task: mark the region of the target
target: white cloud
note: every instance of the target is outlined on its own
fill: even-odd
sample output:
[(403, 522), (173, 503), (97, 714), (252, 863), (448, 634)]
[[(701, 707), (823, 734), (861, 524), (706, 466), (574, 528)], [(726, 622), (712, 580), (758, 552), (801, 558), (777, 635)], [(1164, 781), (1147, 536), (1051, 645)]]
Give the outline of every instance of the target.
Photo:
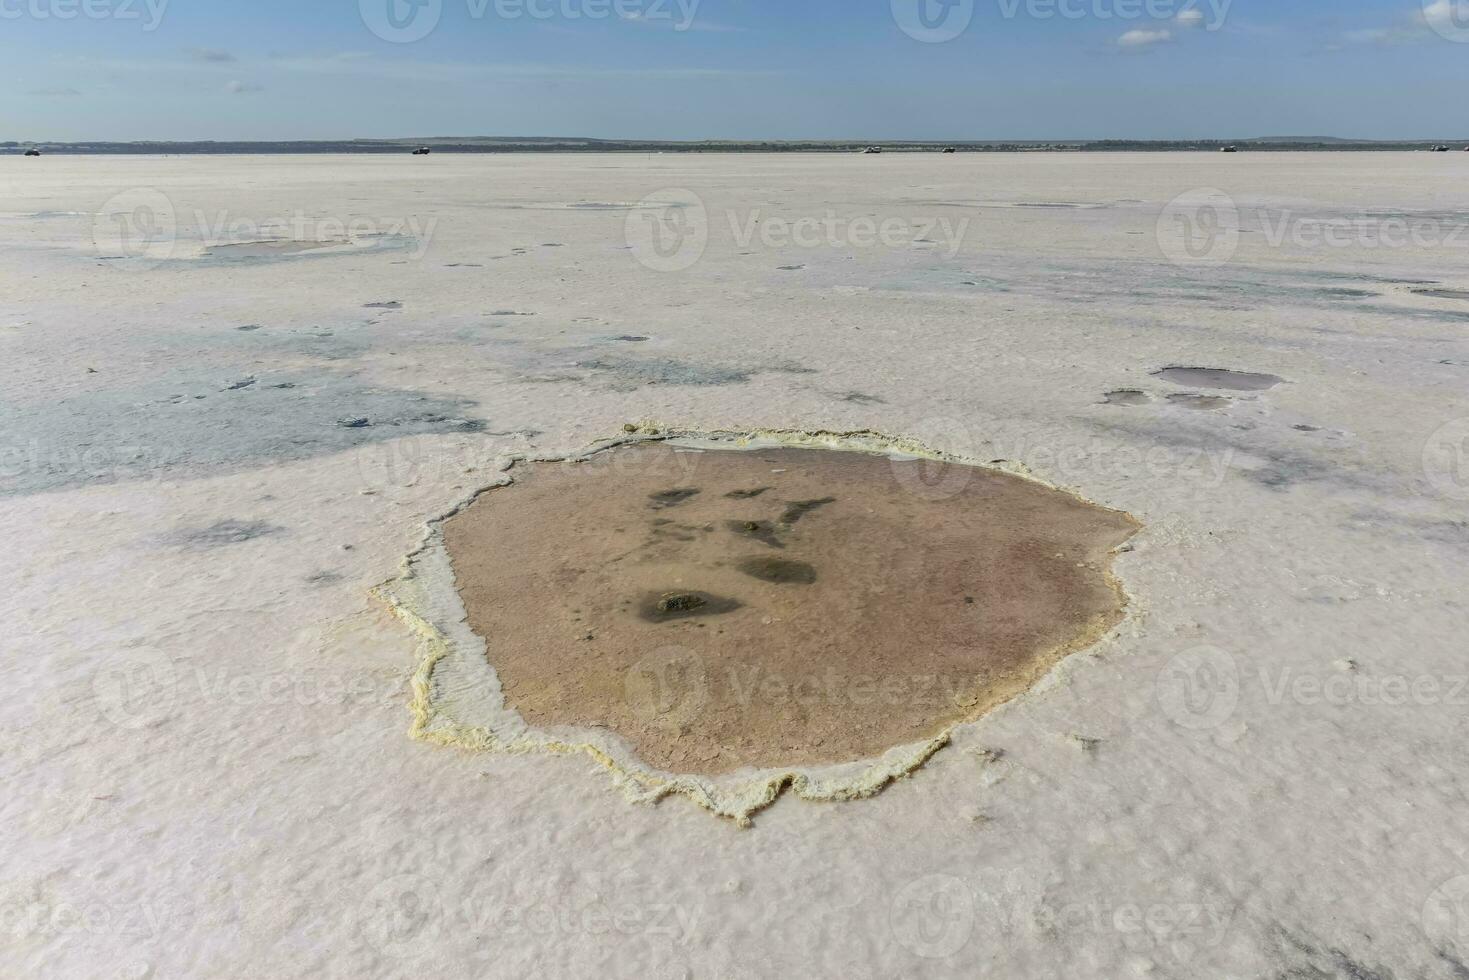
[(226, 89), (230, 94), (238, 95), (259, 92), (264, 90), (262, 86), (237, 80), (233, 80), (227, 84)]
[(32, 96), (39, 97), (79, 97), (82, 93), (74, 88), (66, 87), (64, 88), (47, 88), (32, 90), (27, 93)]
[(1142, 50), (1171, 41), (1174, 37), (1171, 31), (1164, 29), (1153, 30), (1141, 29), (1133, 29), (1120, 36), (1117, 41), (1118, 46), (1126, 50)]
[(1125, 52), (1141, 52), (1178, 40), (1186, 33), (1200, 29), (1215, 30), (1209, 24), (1205, 11), (1193, 6), (1181, 11), (1164, 24), (1172, 25), (1152, 28), (1136, 28), (1126, 32), (1116, 39), (1116, 48)]
[(315, 63), (329, 65), (341, 65), (370, 59), (371, 55), (367, 52), (361, 51), (342, 51), (323, 54), (290, 55), (278, 52), (270, 52), (269, 57), (270, 61), (280, 62)]
[(618, 15), (618, 19), (625, 23), (639, 24), (651, 27), (663, 27), (680, 33), (685, 32), (725, 33), (744, 32), (745, 28), (733, 25), (693, 19), (676, 20), (666, 16), (662, 17), (645, 16), (642, 12), (634, 11)]
[(189, 49), (189, 53), (194, 60), (209, 63), (231, 63), (237, 60), (234, 55), (227, 51), (219, 49), (201, 48)]
[(1330, 50), (1338, 50), (1355, 45), (1393, 45), (1417, 43), (1433, 39), (1433, 33), (1456, 40), (1469, 37), (1469, 0), (1426, 0), (1417, 11), (1387, 26), (1346, 31), (1326, 46)]
[[(505, 62), (438, 62), (386, 59), (359, 52), (339, 52), (329, 54), (298, 56), (275, 54), (265, 61), (242, 63), (255, 73), (266, 73), (268, 82), (279, 82), (278, 76), (311, 75), (427, 83), (472, 83), (522, 79), (593, 80), (621, 78), (678, 79), (777, 77), (787, 73), (781, 69), (652, 66), (617, 68), (575, 65)], [(116, 75), (185, 75), (209, 70), (192, 61), (176, 60), (166, 61), (76, 56), (55, 57), (52, 64), (70, 71), (103, 71)]]
[(1348, 44), (1371, 44), (1386, 43), (1404, 38), (1401, 29), (1372, 28), (1346, 32), (1342, 37), (1343, 41)]
[(609, 68), (505, 62), (436, 62), (388, 60), (358, 56), (333, 56), (329, 57), (284, 58), (273, 61), (270, 66), (283, 71), (310, 74), (372, 77), (413, 82), (470, 82), (521, 77), (528, 78), (600, 79), (605, 78), (692, 78), (747, 77), (782, 74), (777, 70), (749, 69), (728, 69), (712, 67), (663, 67)]

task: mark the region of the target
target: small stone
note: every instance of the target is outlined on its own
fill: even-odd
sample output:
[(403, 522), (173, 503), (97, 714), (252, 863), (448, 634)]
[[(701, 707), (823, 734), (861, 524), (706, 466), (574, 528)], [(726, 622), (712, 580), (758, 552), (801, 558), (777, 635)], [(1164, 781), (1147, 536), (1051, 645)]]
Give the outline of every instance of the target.
[(1076, 734), (1069, 734), (1068, 740), (1083, 751), (1091, 754), (1096, 752), (1099, 748), (1101, 744), (1101, 740)]
[(674, 594), (663, 597), (657, 604), (657, 608), (660, 613), (687, 612), (700, 608), (707, 604), (707, 600), (699, 596), (691, 594)]

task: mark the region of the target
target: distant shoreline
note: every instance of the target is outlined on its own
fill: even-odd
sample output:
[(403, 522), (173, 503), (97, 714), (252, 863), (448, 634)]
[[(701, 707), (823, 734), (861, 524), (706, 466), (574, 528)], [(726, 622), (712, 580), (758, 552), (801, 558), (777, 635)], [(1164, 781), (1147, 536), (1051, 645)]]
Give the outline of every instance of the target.
[(1469, 146), (1469, 140), (1377, 141), (1333, 139), (1279, 139), (1162, 141), (1133, 140), (1015, 141), (701, 141), (685, 142), (539, 138), (432, 138), (417, 140), (286, 141), (0, 142), (0, 155), (19, 154), (32, 147), (51, 154), (91, 155), (358, 154), (405, 154), (418, 147), (429, 147), (435, 153), (468, 154), (541, 152), (554, 153), (604, 153), (608, 152), (673, 153), (857, 153), (872, 145), (886, 152), (940, 152), (951, 147), (956, 152), (1218, 152), (1230, 145), (1242, 152), (1280, 152), (1321, 151), (1344, 152), (1421, 151), (1444, 145), (1459, 153)]

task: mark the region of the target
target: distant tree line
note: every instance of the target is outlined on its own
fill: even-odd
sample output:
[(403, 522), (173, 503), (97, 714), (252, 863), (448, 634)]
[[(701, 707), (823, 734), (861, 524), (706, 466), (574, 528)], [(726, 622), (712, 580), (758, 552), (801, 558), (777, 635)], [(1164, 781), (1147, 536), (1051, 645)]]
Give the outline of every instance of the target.
[(583, 152), (752, 153), (804, 152), (859, 152), (872, 145), (891, 152), (987, 152), (1218, 151), (1230, 145), (1242, 151), (1350, 151), (1429, 150), (1449, 144), (1455, 149), (1464, 148), (1469, 141), (1433, 141), (1269, 140), (1204, 140), (1170, 141), (1113, 139), (1089, 141), (955, 141), (941, 142), (887, 141), (710, 141), (678, 142), (540, 138), (440, 138), (424, 140), (264, 141), (0, 142), (0, 152), (19, 152), (34, 147), (67, 154), (406, 154), (423, 145), (438, 153)]

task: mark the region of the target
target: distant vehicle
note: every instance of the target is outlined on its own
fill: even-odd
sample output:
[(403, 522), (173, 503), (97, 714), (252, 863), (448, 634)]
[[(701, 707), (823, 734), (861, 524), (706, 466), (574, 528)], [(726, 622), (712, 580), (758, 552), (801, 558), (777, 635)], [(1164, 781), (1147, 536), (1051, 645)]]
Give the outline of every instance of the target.
[(1236, 153), (1240, 151), (1236, 145), (1227, 145), (1220, 148), (1222, 153)]
[(946, 154), (953, 154), (957, 152), (957, 149), (954, 147), (945, 147), (942, 152)]
[(420, 146), (413, 151), (411, 155), (431, 155), (431, 148), (426, 146)]
[(1441, 144), (1433, 147), (1433, 152), (1449, 152), (1450, 148), (1446, 145)]
[(881, 146), (868, 146), (861, 152), (864, 154), (879, 154), (883, 152)]
[(42, 155), (39, 149), (31, 148), (24, 151), (24, 156), (29, 157), (38, 157)]

